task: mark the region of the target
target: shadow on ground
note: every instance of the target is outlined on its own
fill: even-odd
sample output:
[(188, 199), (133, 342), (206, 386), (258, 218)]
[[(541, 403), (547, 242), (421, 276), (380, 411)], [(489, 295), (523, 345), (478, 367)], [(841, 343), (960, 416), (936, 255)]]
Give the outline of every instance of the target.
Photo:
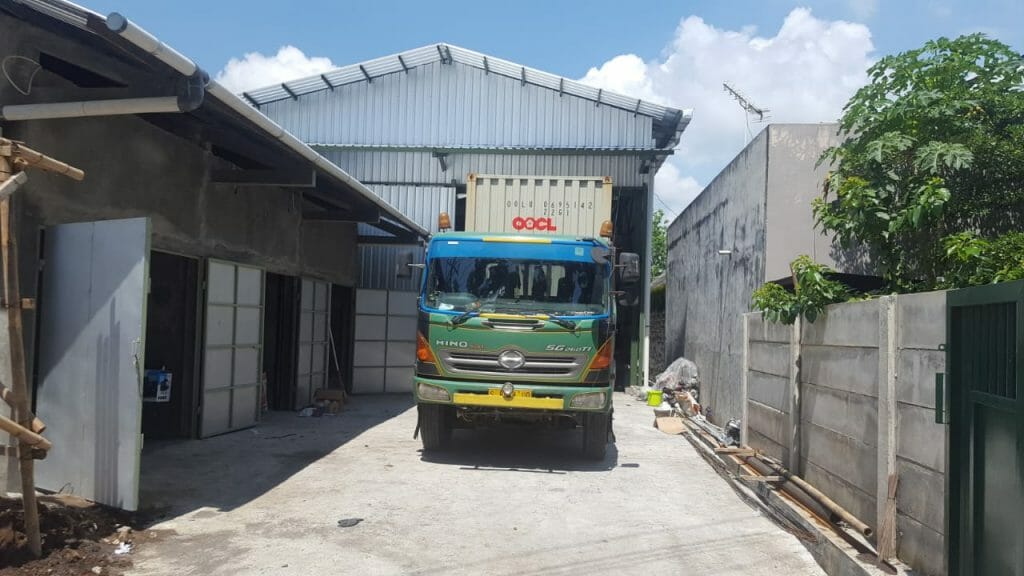
[(154, 521), (208, 507), (223, 511), (231, 510), (259, 497), (309, 465), (356, 438), (368, 430), (413, 408), (410, 396), (357, 396), (339, 415), (302, 418), (291, 412), (274, 412), (264, 415), (262, 421), (255, 427), (201, 440), (148, 442), (142, 454), (140, 497), (142, 509), (149, 511)]
[(515, 472), (563, 474), (569, 472), (594, 472), (609, 471), (618, 466), (618, 452), (614, 444), (609, 443), (605, 457), (602, 461), (587, 460), (581, 453), (582, 430), (544, 430), (527, 427), (510, 426), (472, 430), (455, 430), (450, 446), (441, 452), (422, 452), (422, 461), (458, 466), (465, 470), (484, 472)]

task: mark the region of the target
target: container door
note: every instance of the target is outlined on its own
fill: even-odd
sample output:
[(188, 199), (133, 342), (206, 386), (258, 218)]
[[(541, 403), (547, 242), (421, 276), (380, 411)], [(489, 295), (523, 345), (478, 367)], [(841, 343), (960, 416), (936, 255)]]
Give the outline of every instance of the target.
[(301, 284), (297, 374), (296, 381), (296, 406), (301, 408), (312, 403), (314, 392), (318, 389), (327, 387), (328, 362), (330, 352), (327, 328), (330, 316), (330, 284), (309, 279), (302, 279)]
[(949, 343), (947, 353), (951, 390), (950, 483), (948, 511), (950, 515), (950, 574), (956, 576), (980, 576), (991, 575), (1024, 576), (1024, 526), (1019, 519), (1024, 507), (1024, 374), (1024, 281), (958, 290), (949, 294)]
[(37, 402), (37, 414), (47, 425), (46, 436), (55, 445), (45, 460), (37, 462), (37, 485), (41, 488), (69, 493), (126, 510), (137, 510), (141, 444), (141, 395), (149, 253), (149, 221), (145, 218), (132, 219), (59, 225), (47, 230), (45, 245), (45, 270), (40, 301)]
[(252, 426), (257, 422), (260, 402), (264, 277), (262, 269), (220, 261), (210, 260), (207, 268), (201, 419), (201, 437), (207, 437)]

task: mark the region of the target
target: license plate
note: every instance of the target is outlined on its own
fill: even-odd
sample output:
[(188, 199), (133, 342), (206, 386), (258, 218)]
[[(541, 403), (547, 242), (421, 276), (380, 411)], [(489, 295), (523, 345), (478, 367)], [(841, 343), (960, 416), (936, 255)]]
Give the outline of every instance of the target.
[[(514, 391), (514, 397), (519, 398), (532, 398), (532, 390), (528, 389), (518, 389)], [(502, 396), (502, 389), (494, 388), (488, 391), (489, 395), (494, 396)]]

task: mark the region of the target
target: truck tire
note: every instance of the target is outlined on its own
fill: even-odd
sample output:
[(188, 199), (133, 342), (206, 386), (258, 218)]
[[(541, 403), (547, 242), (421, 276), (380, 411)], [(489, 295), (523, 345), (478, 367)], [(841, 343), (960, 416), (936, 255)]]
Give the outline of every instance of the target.
[(452, 434), (452, 421), (454, 415), (450, 406), (434, 404), (418, 404), (418, 410), (420, 433), (424, 451), (435, 451), (445, 449), (450, 441)]
[(590, 460), (603, 460), (605, 456), (609, 437), (609, 430), (611, 422), (611, 418), (610, 413), (586, 413), (583, 418), (583, 456)]

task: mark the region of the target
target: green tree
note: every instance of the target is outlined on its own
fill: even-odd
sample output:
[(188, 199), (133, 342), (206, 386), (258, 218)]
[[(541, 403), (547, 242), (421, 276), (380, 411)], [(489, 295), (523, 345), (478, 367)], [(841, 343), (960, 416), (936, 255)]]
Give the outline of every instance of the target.
[(651, 276), (655, 277), (665, 272), (667, 264), (667, 223), (663, 210), (659, 209), (653, 213), (652, 230), (652, 263)]
[[(1003, 278), (1016, 276), (992, 256), (973, 258), (972, 253), (1020, 247), (1020, 242), (998, 239), (1024, 226), (1024, 57), (1004, 44), (978, 33), (951, 40), (942, 38), (926, 43), (923, 48), (885, 57), (869, 69), (870, 83), (858, 91), (846, 105), (839, 129), (845, 140), (822, 157), (835, 168), (827, 180), (824, 195), (813, 204), (818, 226), (832, 233), (843, 247), (864, 246), (892, 289), (902, 291), (999, 280), (994, 276), (964, 271), (976, 261), (1003, 272)], [(1021, 257), (1002, 259), (1020, 265)]]

